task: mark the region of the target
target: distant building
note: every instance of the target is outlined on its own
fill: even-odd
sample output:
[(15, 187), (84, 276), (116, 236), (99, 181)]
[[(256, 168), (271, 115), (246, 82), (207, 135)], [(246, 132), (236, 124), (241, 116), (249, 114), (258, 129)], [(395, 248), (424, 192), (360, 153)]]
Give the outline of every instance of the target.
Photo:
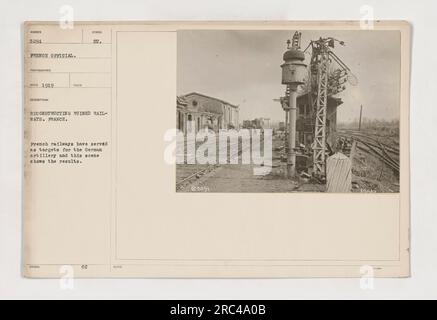
[(257, 118), (253, 120), (244, 120), (243, 123), (243, 128), (248, 129), (270, 129), (270, 118)]
[(271, 129), (271, 127), (270, 118), (259, 118), (262, 120), (263, 126), (262, 124), (263, 129)]
[(186, 133), (191, 122), (195, 127), (195, 133), (201, 129), (208, 128), (217, 132), (220, 129), (239, 129), (239, 106), (232, 104), (221, 99), (194, 92), (177, 97), (177, 128)]
[(246, 129), (252, 128), (252, 120), (244, 120), (242, 126), (245, 130)]

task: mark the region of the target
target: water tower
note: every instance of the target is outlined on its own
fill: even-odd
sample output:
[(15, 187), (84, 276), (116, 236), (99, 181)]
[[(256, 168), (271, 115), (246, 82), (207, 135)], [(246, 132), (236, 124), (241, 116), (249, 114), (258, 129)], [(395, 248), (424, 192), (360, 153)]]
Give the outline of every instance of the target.
[(298, 86), (304, 84), (308, 76), (306, 65), (303, 61), (305, 60), (305, 54), (300, 49), (301, 33), (296, 31), (291, 42), (287, 41), (288, 47), (287, 45), (288, 50), (284, 53), (283, 58), (284, 62), (281, 66), (282, 70), (282, 84), (287, 85), (287, 92), (289, 94), (283, 105), (285, 112), (288, 113), (288, 144), (287, 167), (287, 174), (289, 178), (294, 177), (296, 170), (296, 154), (295, 150), (296, 138), (296, 108), (297, 92)]

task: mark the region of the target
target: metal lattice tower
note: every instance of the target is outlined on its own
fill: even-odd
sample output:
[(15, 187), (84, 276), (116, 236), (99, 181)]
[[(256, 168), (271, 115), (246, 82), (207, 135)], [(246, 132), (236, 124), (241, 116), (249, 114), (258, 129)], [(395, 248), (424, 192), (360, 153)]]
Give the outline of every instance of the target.
[(329, 54), (329, 49), (325, 46), (322, 43), (318, 51), (318, 55), (314, 59), (318, 60), (317, 73), (317, 92), (314, 100), (315, 108), (315, 130), (313, 148), (313, 169), (316, 176), (325, 176), (325, 163), (326, 141), (326, 123), (328, 95), (328, 90), (329, 68), (330, 63)]
[[(313, 117), (315, 121), (313, 149), (313, 174), (319, 178), (325, 176), (326, 152), (326, 145), (327, 135), (326, 131), (327, 113), (328, 96), (336, 95), (346, 89), (344, 85), (346, 81), (353, 85), (357, 85), (357, 79), (350, 71), (349, 67), (331, 50), (336, 42), (343, 46), (345, 42), (332, 38), (320, 38), (319, 40), (311, 41), (306, 50), (311, 47), (312, 51), (308, 84), (310, 104), (312, 107)], [(334, 71), (330, 71), (331, 65), (334, 61), (337, 66)]]

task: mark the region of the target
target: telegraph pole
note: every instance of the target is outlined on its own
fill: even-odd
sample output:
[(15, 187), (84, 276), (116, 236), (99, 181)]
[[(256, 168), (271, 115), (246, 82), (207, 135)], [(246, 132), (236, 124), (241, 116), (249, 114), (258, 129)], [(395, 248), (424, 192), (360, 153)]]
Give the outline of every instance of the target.
[(358, 132), (359, 131), (361, 131), (362, 114), (362, 111), (363, 107), (361, 104), (360, 109), (359, 124)]
[(296, 164), (296, 153), (295, 149), (296, 141), (296, 115), (297, 85), (295, 88), (291, 87), (289, 99), (289, 124), (288, 131), (289, 129), (288, 150), (287, 167), (288, 177), (290, 178), (295, 176)]
[[(287, 154), (288, 154), (288, 141), (289, 123), (289, 112), (287, 108), (285, 111), (285, 126), (284, 124), (285, 140), (284, 149)], [(285, 103), (288, 108), (288, 102), (289, 101), (285, 102)]]

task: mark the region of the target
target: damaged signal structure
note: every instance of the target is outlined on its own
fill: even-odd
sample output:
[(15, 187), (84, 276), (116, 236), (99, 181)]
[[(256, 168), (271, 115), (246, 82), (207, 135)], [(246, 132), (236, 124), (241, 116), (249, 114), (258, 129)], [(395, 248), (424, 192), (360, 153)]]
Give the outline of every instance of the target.
[[(287, 175), (290, 179), (295, 176), (297, 168), (296, 158), (302, 157), (305, 161), (308, 172), (319, 181), (324, 181), (326, 176), (326, 158), (335, 151), (337, 118), (337, 107), (344, 103), (336, 95), (346, 89), (346, 83), (357, 85), (357, 79), (352, 73), (350, 69), (333, 51), (336, 42), (344, 47), (344, 42), (331, 38), (321, 38), (310, 42), (306, 49), (301, 52), (300, 47), (301, 33), (295, 31), (291, 48), (288, 40), (288, 49), (283, 55), (284, 63), (282, 67), (282, 84), (286, 85), (285, 96), (279, 99), (285, 114), (286, 139), (285, 143), (287, 155)], [(308, 69), (304, 63), (305, 54), (311, 49), (311, 58)], [(299, 92), (296, 91), (299, 86), (304, 88)]]

